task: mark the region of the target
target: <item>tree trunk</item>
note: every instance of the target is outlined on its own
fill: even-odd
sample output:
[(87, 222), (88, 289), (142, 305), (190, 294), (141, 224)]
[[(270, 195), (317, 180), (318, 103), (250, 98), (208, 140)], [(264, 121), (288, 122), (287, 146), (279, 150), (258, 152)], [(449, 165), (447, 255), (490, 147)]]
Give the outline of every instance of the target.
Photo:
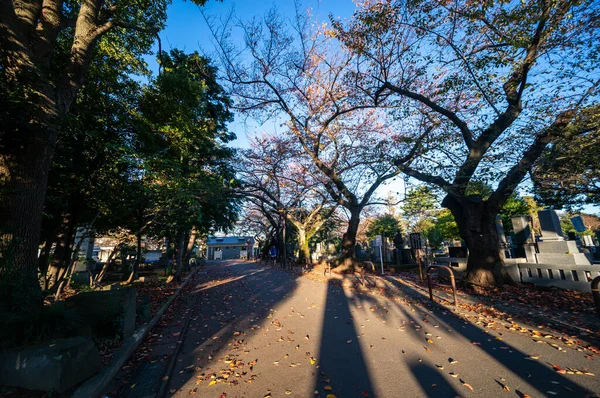
[(38, 259), (38, 267), (41, 279), (43, 284), (42, 286), (42, 290), (48, 290), (48, 280), (47, 275), (49, 267), (49, 259), (52, 243), (53, 245), (53, 236), (51, 239), (50, 237), (44, 241), (40, 256)]
[(108, 258), (101, 271), (96, 276), (94, 280), (94, 284), (100, 284), (110, 265), (114, 256), (120, 249), (124, 244), (126, 242), (119, 242), (113, 249)]
[(298, 256), (300, 264), (310, 264), (311, 262), (309, 244), (309, 239), (307, 236), (305, 229), (296, 225), (297, 232), (297, 236), (299, 248), (299, 256)]
[(194, 247), (197, 235), (197, 231), (195, 227), (193, 227), (191, 232), (189, 236), (187, 245), (184, 258), (184, 263), (188, 264), (191, 257), (192, 251)]
[(49, 268), (49, 274), (48, 279), (49, 287), (51, 288), (61, 279), (62, 279), (70, 262), (75, 237), (76, 227), (76, 221), (73, 214), (67, 214), (64, 219), (62, 230), (63, 232), (59, 235), (55, 251), (54, 250), (53, 260)]
[(500, 208), (487, 201), (479, 200), (471, 197), (459, 198), (447, 195), (442, 204), (450, 210), (456, 219), (460, 235), (469, 250), (465, 280), (469, 285), (490, 286), (501, 286), (506, 283), (513, 283), (505, 267), (501, 253), (500, 242), (496, 227), (496, 216)]
[(341, 270), (353, 270), (355, 263), (355, 252), (356, 238), (360, 221), (361, 208), (354, 208), (350, 210), (351, 214), (347, 229), (343, 236), (342, 246), (342, 250), (340, 258), (340, 262)]
[(139, 265), (141, 261), (141, 249), (142, 237), (141, 233), (139, 233), (135, 236), (137, 236), (137, 247), (136, 258), (132, 266), (132, 270), (130, 275), (127, 281), (128, 284), (130, 284), (135, 280), (138, 278)]
[(182, 268), (183, 254), (185, 242), (185, 231), (180, 231), (177, 236), (177, 250), (176, 259), (175, 280), (179, 283), (181, 280), (181, 274)]

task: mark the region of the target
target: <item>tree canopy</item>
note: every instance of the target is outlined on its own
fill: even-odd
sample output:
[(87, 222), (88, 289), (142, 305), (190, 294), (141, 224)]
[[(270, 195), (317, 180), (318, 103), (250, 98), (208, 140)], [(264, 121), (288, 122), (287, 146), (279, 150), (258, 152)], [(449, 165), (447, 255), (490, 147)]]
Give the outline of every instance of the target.
[[(361, 66), (355, 80), (365, 91), (379, 94), (386, 103), (403, 104), (407, 110), (405, 118), (427, 118), (411, 135), (420, 148), (406, 161), (396, 163), (403, 173), (422, 182), (436, 185), (446, 193), (443, 203), (455, 216), (461, 235), (470, 250), (467, 277), (469, 284), (498, 285), (511, 280), (502, 265), (495, 228), (495, 217), (548, 145), (568, 132), (579, 136), (587, 130), (576, 121), (598, 100), (599, 68), (597, 45), (600, 38), (600, 28), (597, 23), (600, 11), (594, 1), (538, 1), (474, 3), (470, 1), (460, 1), (448, 4), (427, 0), (408, 2), (391, 0), (384, 2), (364, 2), (347, 23), (332, 18), (332, 33), (356, 54), (354, 62)], [(470, 182), (485, 181), (495, 187), (488, 199), (471, 195), (467, 192)]]

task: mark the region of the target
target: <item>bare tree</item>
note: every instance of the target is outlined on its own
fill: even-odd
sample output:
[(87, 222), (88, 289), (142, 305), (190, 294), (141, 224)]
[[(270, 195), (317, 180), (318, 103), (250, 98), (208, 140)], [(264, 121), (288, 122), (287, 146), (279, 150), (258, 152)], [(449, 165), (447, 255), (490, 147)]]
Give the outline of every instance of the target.
[[(231, 16), (219, 27), (211, 24), (218, 48), (225, 81), (239, 111), (260, 121), (272, 119), (284, 122), (287, 130), (310, 160), (315, 176), (335, 202), (349, 211), (350, 217), (342, 245), (341, 262), (345, 268), (353, 266), (355, 243), (362, 210), (372, 202), (377, 188), (401, 173), (393, 162), (411, 158), (418, 145), (416, 140), (406, 140), (401, 132), (403, 125), (392, 122), (387, 113), (378, 109), (383, 99), (382, 90), (362, 90), (355, 84), (357, 75), (352, 54), (340, 47), (322, 30), (312, 30), (308, 19), (297, 5), (295, 17), (288, 22), (273, 9), (264, 18), (243, 22)], [(240, 29), (244, 37), (244, 45), (238, 48), (231, 43), (229, 33), (234, 28)]]
[(240, 174), (242, 183), (241, 193), (252, 200), (257, 200), (264, 205), (263, 209), (277, 216), (285, 218), (296, 230), (299, 250), (299, 260), (303, 262), (310, 262), (309, 240), (318, 232), (328, 218), (335, 212), (337, 205), (333, 203), (319, 182), (313, 178), (305, 162), (300, 161), (304, 154), (289, 140), (266, 135), (262, 137), (256, 137), (251, 143), (251, 149), (244, 151)]
[[(480, 285), (499, 285), (510, 281), (500, 254), (495, 217), (548, 144), (565, 133), (582, 109), (597, 104), (600, 75), (598, 53), (600, 10), (596, 1), (538, 0), (515, 2), (487, 2), (426, 0), (411, 2), (389, 0), (383, 2), (365, 1), (348, 24), (333, 20), (332, 36), (336, 36), (355, 53), (363, 87), (380, 87), (388, 101), (402, 101), (441, 124), (430, 132), (437, 135), (443, 144), (420, 152), (409, 162), (398, 163), (399, 169), (410, 177), (440, 187), (446, 194), (443, 204), (456, 218), (461, 235), (470, 251), (467, 269), (467, 282)], [(488, 200), (470, 194), (469, 187), (475, 181), (486, 181), (496, 187)]]

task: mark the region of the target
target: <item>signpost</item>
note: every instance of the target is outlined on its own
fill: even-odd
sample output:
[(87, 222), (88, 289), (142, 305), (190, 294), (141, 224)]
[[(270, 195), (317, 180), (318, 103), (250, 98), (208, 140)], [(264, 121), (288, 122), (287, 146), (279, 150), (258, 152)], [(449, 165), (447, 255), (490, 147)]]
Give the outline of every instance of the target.
[(376, 246), (380, 247), (379, 248), (380, 259), (381, 265), (381, 271), (382, 275), (384, 274), (383, 257), (382, 250), (383, 240), (381, 235), (377, 235), (376, 238)]

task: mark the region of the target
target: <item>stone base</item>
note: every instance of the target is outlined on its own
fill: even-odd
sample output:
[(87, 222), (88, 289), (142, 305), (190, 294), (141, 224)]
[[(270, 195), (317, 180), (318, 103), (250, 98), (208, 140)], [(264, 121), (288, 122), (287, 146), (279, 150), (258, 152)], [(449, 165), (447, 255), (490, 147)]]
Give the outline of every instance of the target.
[(535, 263), (536, 261), (536, 250), (534, 245), (532, 244), (525, 244), (522, 246), (513, 248), (513, 253), (515, 258), (525, 258), (527, 262), (530, 262)]
[(568, 265), (592, 265), (590, 260), (585, 253), (563, 254), (555, 253), (539, 253), (536, 255), (537, 263), (547, 264)]
[(75, 386), (100, 371), (102, 365), (100, 355), (92, 341), (81, 337), (58, 340), (18, 351), (8, 351), (0, 354), (0, 385), (24, 388), (34, 390), (63, 392)]
[(579, 250), (575, 241), (565, 241), (555, 240), (553, 241), (544, 241), (538, 242), (538, 246), (539, 252), (544, 254), (551, 253), (561, 254), (572, 253), (579, 253)]

